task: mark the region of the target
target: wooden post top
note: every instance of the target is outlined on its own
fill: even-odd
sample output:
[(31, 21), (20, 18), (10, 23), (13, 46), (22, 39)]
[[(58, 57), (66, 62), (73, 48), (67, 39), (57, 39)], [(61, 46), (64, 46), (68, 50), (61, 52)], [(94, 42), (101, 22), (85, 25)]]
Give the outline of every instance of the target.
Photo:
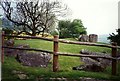
[(113, 47), (114, 46), (117, 46), (117, 43), (116, 42), (112, 42)]
[(59, 35), (54, 35), (54, 41), (58, 41), (59, 39)]

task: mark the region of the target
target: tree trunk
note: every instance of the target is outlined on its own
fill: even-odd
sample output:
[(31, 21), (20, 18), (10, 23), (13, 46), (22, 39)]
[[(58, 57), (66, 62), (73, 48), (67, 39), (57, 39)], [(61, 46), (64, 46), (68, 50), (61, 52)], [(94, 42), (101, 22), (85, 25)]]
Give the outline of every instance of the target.
[(36, 36), (37, 33), (33, 30), (31, 36)]
[(34, 34), (33, 32), (31, 36), (36, 36), (36, 35), (35, 31)]
[(44, 37), (44, 32), (42, 32), (42, 37)]
[(44, 28), (42, 33), (42, 37), (44, 37), (45, 28)]

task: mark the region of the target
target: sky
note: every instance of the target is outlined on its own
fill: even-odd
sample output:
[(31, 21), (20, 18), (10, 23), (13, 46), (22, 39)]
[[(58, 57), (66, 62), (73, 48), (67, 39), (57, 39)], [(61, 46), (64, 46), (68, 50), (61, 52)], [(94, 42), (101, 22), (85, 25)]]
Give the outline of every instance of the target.
[(67, 4), (69, 8), (70, 8), (72, 12), (71, 15), (68, 16), (63, 19), (81, 19), (85, 28), (87, 28), (88, 35), (89, 34), (99, 34), (97, 35), (106, 34), (110, 34), (114, 32), (115, 33), (116, 33), (116, 29), (118, 29), (118, 3), (120, 0), (60, 0), (64, 3)]
[(62, 0), (62, 2), (68, 5), (68, 6), (71, 10), (72, 11), (72, 15), (70, 15), (67, 17), (65, 18), (68, 19), (81, 19), (83, 23), (84, 27), (88, 28), (87, 29), (88, 34), (99, 34), (97, 35), (106, 34), (110, 34), (114, 32), (116, 33), (116, 29), (118, 29), (118, 3), (120, 0)]

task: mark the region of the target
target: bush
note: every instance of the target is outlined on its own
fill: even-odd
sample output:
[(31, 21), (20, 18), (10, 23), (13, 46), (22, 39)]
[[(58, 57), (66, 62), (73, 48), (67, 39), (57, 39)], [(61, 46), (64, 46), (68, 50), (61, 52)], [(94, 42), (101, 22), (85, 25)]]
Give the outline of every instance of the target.
[(82, 21), (78, 19), (74, 19), (72, 22), (68, 20), (64, 21), (65, 20), (59, 21), (59, 28), (60, 34), (60, 38), (78, 38), (80, 34), (87, 34), (86, 28), (84, 27)]
[[(2, 31), (4, 31), (5, 34), (12, 35), (13, 34), (13, 30), (12, 30), (8, 28), (3, 28)], [(9, 39), (12, 38), (8, 36), (5, 38)]]
[(109, 34), (111, 35), (107, 38), (112, 42), (116, 42), (118, 46), (119, 45), (120, 47), (120, 30), (119, 28), (116, 32), (119, 34), (113, 34), (115, 33)]

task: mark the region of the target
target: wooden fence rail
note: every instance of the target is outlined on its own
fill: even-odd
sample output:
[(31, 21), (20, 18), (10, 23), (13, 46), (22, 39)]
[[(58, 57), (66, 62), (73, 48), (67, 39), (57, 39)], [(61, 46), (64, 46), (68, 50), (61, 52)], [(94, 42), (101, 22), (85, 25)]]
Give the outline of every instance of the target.
[(118, 58), (112, 57), (103, 56), (97, 55), (90, 55), (78, 54), (66, 53), (61, 52), (57, 52), (58, 55), (66, 56), (70, 56), (81, 57), (85, 57), (96, 58), (100, 58), (112, 60), (118, 60)]
[[(54, 36), (54, 37), (53, 39), (40, 37), (28, 36), (20, 36), (10, 35), (4, 34), (4, 31), (2, 34), (2, 64), (4, 61), (4, 48), (14, 49), (25, 50), (37, 51), (46, 52), (52, 54), (53, 54), (53, 71), (56, 72), (59, 70), (59, 64), (58, 59), (59, 55), (65, 56), (69, 56), (82, 57), (86, 57), (101, 58), (108, 59), (112, 60), (112, 75), (116, 75), (117, 73), (117, 60), (120, 60), (120, 58), (117, 58), (117, 49), (120, 49), (119, 45), (118, 47), (116, 43), (112, 43), (112, 45), (98, 44), (94, 43), (82, 42), (69, 41), (63, 40), (59, 40), (59, 36)], [(79, 54), (65, 53), (58, 52), (59, 48), (58, 50), (59, 41), (61, 43), (71, 44), (84, 45), (95, 46), (104, 47), (111, 48), (112, 50), (111, 57), (94, 55), (87, 55)], [(44, 50), (32, 48), (22, 48), (10, 47), (4, 46), (4, 37), (6, 36), (20, 38), (34, 39), (38, 39), (50, 41), (53, 41), (53, 52), (51, 51)]]
[(44, 50), (32, 48), (25, 48), (13, 47), (6, 46), (2, 46), (2, 48), (15, 49), (22, 50), (35, 51), (39, 51), (48, 53), (53, 54), (53, 52), (51, 51)]
[(120, 46), (108, 45), (104, 44), (100, 44), (87, 42), (78, 42), (65, 40), (60, 40), (58, 41), (62, 43), (73, 44), (82, 45), (95, 46), (103, 47), (114, 48), (120, 49)]
[[(97, 55), (89, 55), (77, 54), (73, 53), (75, 54), (71, 53), (67, 53), (61, 52), (56, 52), (56, 55), (69, 56), (80, 57), (84, 57), (97, 58), (102, 58), (112, 60), (120, 60), (120, 58), (115, 57), (111, 57), (110, 55), (110, 57)], [(22, 48), (14, 47), (2, 46), (2, 48), (15, 49), (22, 50), (35, 51), (39, 51), (48, 53), (53, 54), (54, 52), (46, 50), (37, 49), (33, 48)]]
[(34, 39), (39, 39), (49, 41), (53, 41), (53, 39), (40, 37), (30, 36), (19, 36), (6, 34), (1, 35), (3, 36), (7, 36), (10, 37), (21, 38)]
[[(103, 44), (92, 43), (86, 42), (81, 42), (71, 41), (58, 39), (58, 42), (69, 44), (83, 45), (96, 46), (102, 47), (115, 48), (120, 49), (120, 46), (109, 45)], [(41, 37), (29, 36), (20, 36), (12, 35), (4, 34), (1, 36), (7, 36), (12, 37), (21, 38), (34, 39), (39, 39), (49, 41), (53, 41), (55, 39)]]

